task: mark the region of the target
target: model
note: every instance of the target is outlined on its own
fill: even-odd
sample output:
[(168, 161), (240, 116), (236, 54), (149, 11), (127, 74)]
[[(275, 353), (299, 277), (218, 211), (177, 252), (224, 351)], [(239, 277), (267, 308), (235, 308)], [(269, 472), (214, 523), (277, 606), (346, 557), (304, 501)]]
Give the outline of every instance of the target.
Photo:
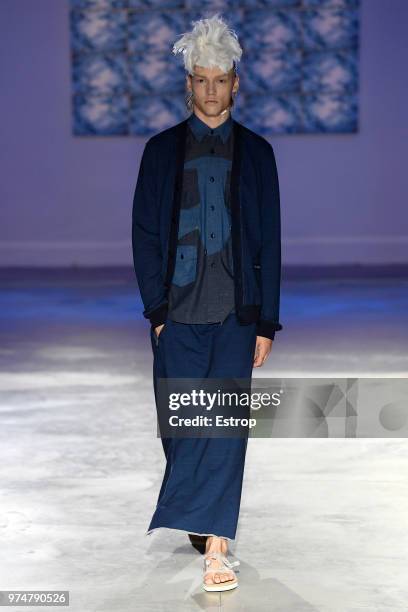
[[(253, 367), (262, 367), (270, 353), (275, 332), (283, 328), (279, 321), (281, 267), (280, 207), (278, 177), (273, 148), (268, 141), (232, 118), (231, 110), (240, 85), (236, 66), (243, 52), (235, 34), (218, 14), (193, 22), (194, 27), (174, 44), (173, 53), (183, 53), (186, 78), (188, 118), (150, 138), (143, 151), (133, 202), (132, 235), (134, 266), (146, 317), (150, 321), (154, 388), (157, 397), (157, 378), (251, 378)], [(217, 591), (235, 588), (239, 582), (233, 569), (239, 562), (231, 563), (227, 557), (228, 541), (235, 538), (239, 513), (247, 443), (247, 438), (174, 438), (162, 438), (166, 467), (156, 507), (147, 532), (162, 528), (183, 530), (204, 554), (203, 589)]]

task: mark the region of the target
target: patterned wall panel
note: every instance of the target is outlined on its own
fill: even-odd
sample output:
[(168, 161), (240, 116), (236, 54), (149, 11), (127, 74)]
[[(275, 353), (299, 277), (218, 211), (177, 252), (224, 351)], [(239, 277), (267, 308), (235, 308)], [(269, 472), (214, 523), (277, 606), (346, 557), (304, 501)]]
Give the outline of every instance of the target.
[(220, 12), (237, 34), (244, 53), (238, 67), (240, 86), (233, 112), (234, 117), (252, 129), (265, 135), (284, 133), (356, 132), (358, 128), (358, 77), (360, 0), (251, 0), (241, 3), (231, 1), (159, 0), (70, 0), (73, 134), (78, 135), (134, 135), (149, 136), (184, 119), (188, 114), (185, 104), (185, 73), (181, 55), (175, 57), (170, 50), (180, 34), (192, 29), (192, 21)]

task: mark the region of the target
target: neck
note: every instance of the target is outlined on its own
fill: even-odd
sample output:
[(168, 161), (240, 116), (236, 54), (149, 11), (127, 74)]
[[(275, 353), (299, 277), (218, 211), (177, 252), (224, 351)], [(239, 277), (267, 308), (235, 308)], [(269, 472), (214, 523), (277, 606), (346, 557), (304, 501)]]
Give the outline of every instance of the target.
[(210, 127), (212, 128), (216, 128), (229, 118), (230, 114), (230, 106), (220, 112), (217, 116), (208, 116), (198, 109), (197, 106), (193, 105), (193, 113), (200, 119)]

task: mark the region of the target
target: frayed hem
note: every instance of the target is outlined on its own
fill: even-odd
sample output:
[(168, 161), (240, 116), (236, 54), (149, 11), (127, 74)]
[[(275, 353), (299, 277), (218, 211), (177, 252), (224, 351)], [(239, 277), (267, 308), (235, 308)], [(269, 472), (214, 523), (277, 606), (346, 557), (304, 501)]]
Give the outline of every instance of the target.
[(222, 535), (211, 533), (204, 533), (194, 532), (186, 529), (174, 527), (160, 526), (161, 527), (156, 527), (149, 530), (145, 532), (145, 535), (150, 535), (154, 532), (160, 529), (169, 529), (173, 530), (182, 531), (188, 534), (203, 536), (208, 536), (221, 537), (226, 539), (230, 541), (232, 541), (235, 539), (224, 535)]

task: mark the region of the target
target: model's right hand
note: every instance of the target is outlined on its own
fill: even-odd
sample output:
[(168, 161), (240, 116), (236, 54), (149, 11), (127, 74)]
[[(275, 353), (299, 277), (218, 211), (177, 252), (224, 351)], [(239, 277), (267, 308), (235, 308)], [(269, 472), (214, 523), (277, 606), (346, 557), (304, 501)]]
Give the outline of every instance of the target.
[(154, 328), (155, 332), (157, 336), (157, 338), (160, 334), (165, 324), (162, 324)]

